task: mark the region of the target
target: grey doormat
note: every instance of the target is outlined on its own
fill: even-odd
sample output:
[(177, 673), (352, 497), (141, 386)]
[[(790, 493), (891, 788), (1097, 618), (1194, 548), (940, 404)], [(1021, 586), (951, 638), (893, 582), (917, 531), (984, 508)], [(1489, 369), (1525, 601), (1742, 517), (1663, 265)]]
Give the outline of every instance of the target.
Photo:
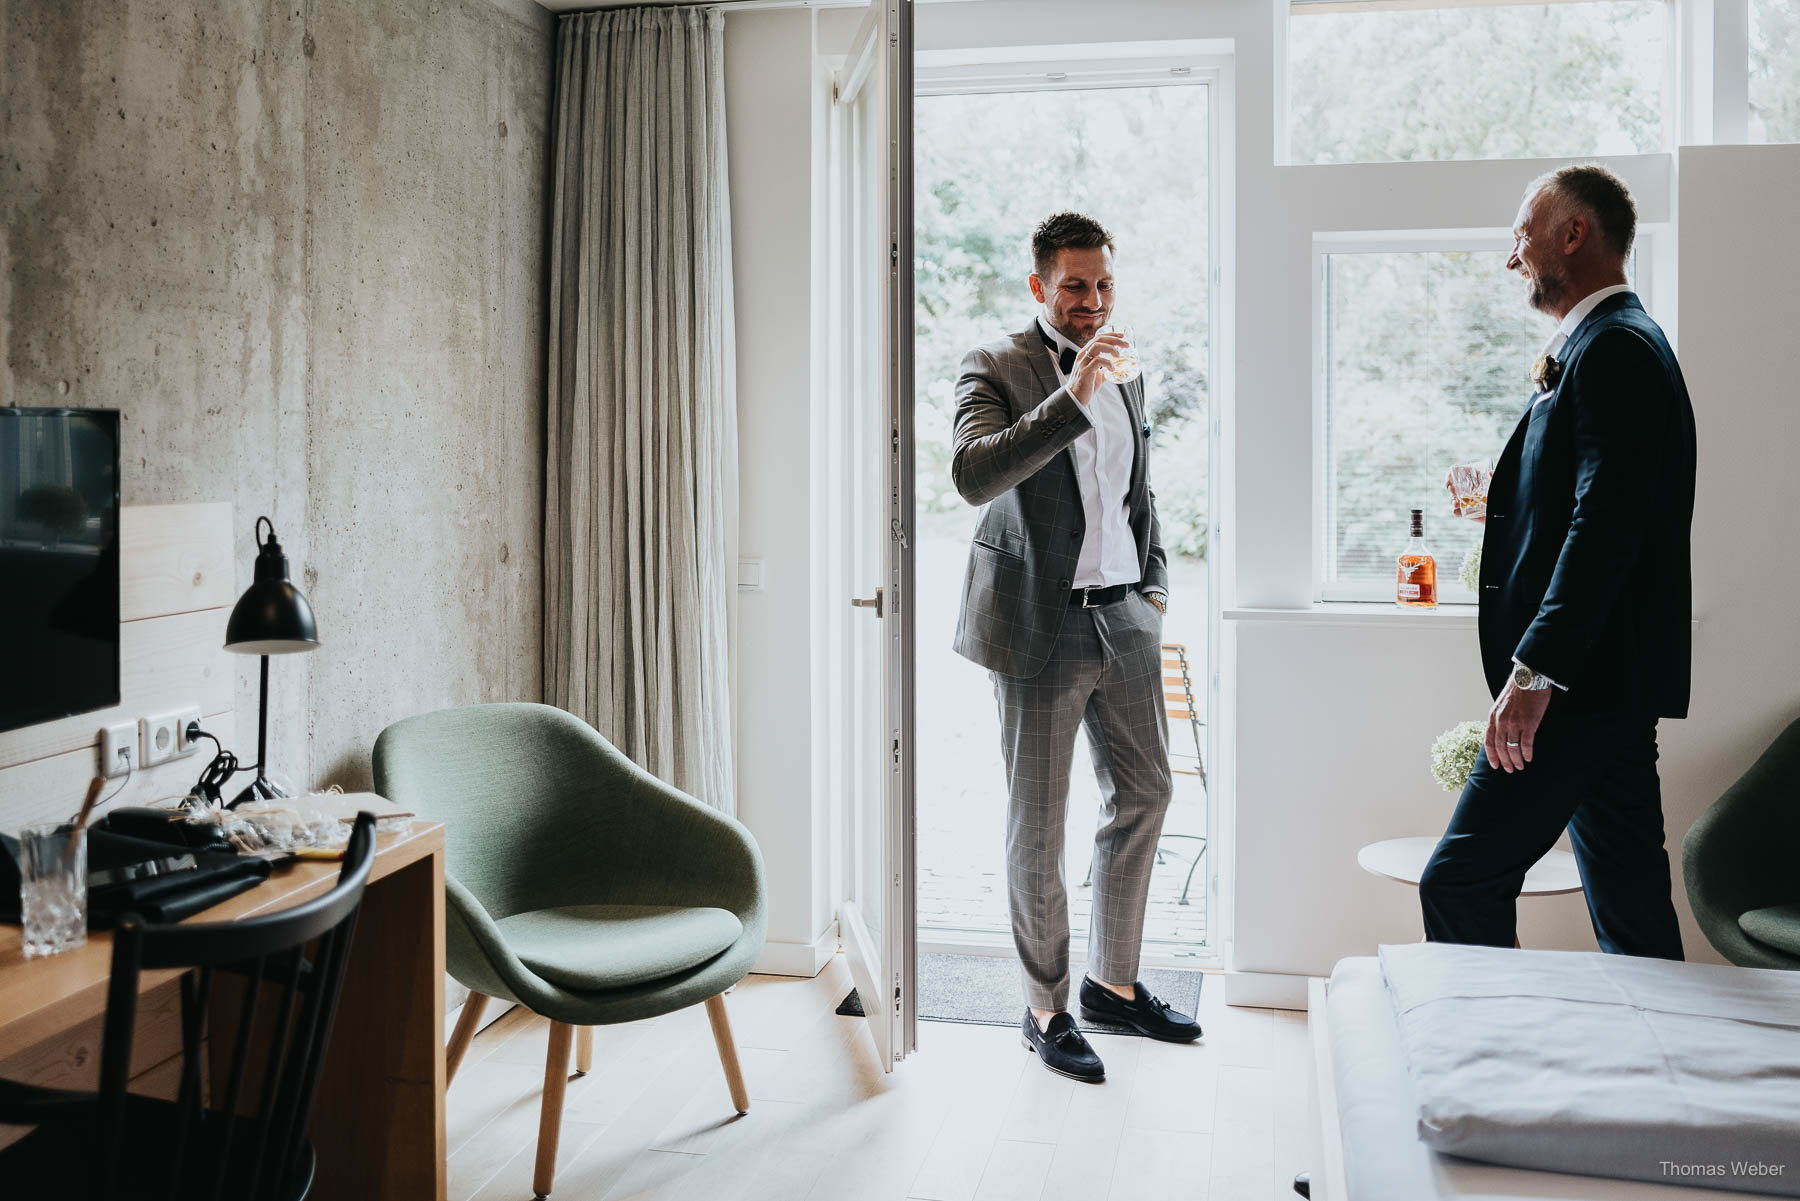
[[(1025, 1009), (1018, 960), (992, 956), (926, 953), (919, 956), (919, 1017), (926, 1020), (1007, 1026), (1018, 1026)], [(1140, 974), (1141, 983), (1179, 1012), (1196, 1014), (1204, 975), (1199, 971), (1147, 967)], [(1102, 1033), (1137, 1035), (1135, 1029), (1109, 1022), (1092, 1022), (1079, 1018), (1079, 976), (1071, 984), (1071, 1008), (1083, 1028)], [(854, 989), (835, 1012), (860, 1017), (864, 1010)]]

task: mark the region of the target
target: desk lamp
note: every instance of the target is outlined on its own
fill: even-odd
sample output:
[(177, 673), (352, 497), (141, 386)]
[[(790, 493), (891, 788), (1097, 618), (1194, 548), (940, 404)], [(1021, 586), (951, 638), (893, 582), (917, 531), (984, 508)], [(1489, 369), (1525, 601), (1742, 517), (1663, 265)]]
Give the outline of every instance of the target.
[[(286, 794), (266, 777), (266, 735), (270, 655), (308, 652), (319, 648), (314, 616), (306, 597), (289, 581), (288, 562), (268, 517), (259, 517), (254, 530), (259, 552), (255, 562), (253, 583), (236, 604), (228, 621), (224, 650), (235, 653), (261, 656), (256, 779), (231, 804), (231, 808), (251, 800), (278, 798)], [(266, 541), (260, 536), (264, 525), (269, 526)]]

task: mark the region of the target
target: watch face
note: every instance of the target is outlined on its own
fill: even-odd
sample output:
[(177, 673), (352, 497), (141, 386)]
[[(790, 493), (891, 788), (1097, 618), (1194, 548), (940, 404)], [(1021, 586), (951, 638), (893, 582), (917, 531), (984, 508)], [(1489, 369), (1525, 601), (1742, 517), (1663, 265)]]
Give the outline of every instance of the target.
[(1515, 685), (1521, 688), (1528, 688), (1533, 681), (1533, 673), (1523, 665), (1516, 665), (1512, 674), (1512, 678)]

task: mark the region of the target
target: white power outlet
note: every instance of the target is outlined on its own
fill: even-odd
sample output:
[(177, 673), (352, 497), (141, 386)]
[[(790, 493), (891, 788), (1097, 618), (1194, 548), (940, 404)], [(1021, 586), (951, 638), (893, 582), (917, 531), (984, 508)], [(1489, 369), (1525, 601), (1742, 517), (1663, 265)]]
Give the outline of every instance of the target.
[(131, 761), (137, 758), (137, 727), (131, 723), (121, 723), (102, 728), (98, 744), (99, 758), (99, 774), (105, 778), (114, 778), (126, 775)]
[(150, 767), (192, 754), (197, 749), (185, 739), (185, 728), (190, 720), (198, 721), (200, 714), (196, 707), (141, 718), (139, 728), (141, 739), (141, 766)]

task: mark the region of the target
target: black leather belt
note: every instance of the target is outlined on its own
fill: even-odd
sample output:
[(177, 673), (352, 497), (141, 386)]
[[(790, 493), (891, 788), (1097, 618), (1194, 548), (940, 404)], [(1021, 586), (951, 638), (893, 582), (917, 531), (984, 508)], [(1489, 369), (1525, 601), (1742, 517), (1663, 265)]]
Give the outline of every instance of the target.
[(1111, 586), (1091, 586), (1074, 589), (1071, 594), (1070, 601), (1071, 606), (1085, 608), (1095, 608), (1113, 604), (1125, 599), (1133, 585), (1120, 584)]

